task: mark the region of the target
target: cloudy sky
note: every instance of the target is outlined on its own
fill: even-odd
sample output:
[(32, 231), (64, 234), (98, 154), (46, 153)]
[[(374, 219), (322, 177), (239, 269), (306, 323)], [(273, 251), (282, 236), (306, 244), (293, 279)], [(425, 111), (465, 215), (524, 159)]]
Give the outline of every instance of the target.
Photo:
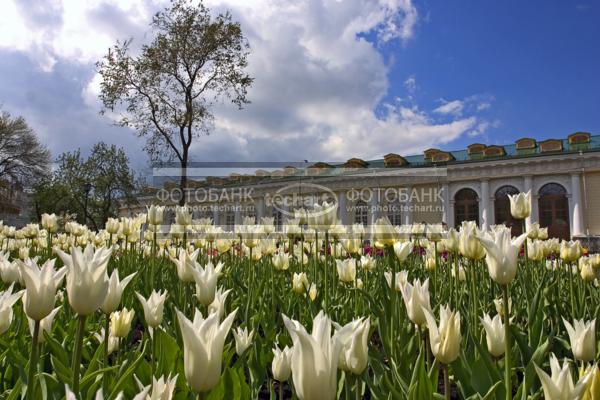
[[(228, 9), (240, 23), (251, 47), (249, 72), (256, 80), (248, 95), (252, 103), (240, 111), (229, 105), (218, 106), (212, 134), (196, 140), (192, 158), (199, 161), (258, 161), (343, 160), (355, 156), (366, 159), (378, 158), (387, 153), (413, 154), (431, 146), (455, 150), (475, 141), (491, 144), (509, 143), (522, 136), (542, 138), (561, 137), (580, 129), (600, 135), (600, 77), (597, 70), (600, 59), (600, 5), (591, 1), (502, 1), (492, 2), (397, 0), (205, 0), (214, 13)], [(26, 118), (55, 154), (80, 147), (84, 152), (99, 140), (124, 146), (137, 169), (149, 163), (142, 150), (143, 142), (133, 131), (112, 126), (107, 118), (99, 115), (98, 80), (94, 65), (117, 39), (133, 38), (137, 45), (149, 40), (148, 24), (152, 14), (166, 5), (163, 0), (1, 0), (0, 5), (0, 103), (3, 109)]]

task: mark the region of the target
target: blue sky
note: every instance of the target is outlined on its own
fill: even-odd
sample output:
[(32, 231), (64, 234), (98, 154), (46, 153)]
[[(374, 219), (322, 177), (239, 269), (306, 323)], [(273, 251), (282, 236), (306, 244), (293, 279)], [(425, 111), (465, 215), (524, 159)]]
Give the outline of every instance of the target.
[[(434, 106), (441, 98), (452, 99), (484, 94), (490, 98), (491, 105), (486, 114), (497, 126), (491, 126), (481, 138), (484, 142), (507, 143), (524, 136), (540, 138), (561, 137), (578, 130), (600, 133), (600, 23), (600, 8), (598, 3), (561, 1), (431, 1), (417, 4), (418, 9), (425, 15), (412, 41), (407, 44), (391, 43), (382, 49), (387, 59), (394, 59), (390, 74), (393, 84), (388, 96), (405, 96), (405, 89), (402, 84), (407, 75), (414, 74), (419, 85), (417, 96), (419, 103)], [(451, 148), (460, 148), (471, 142), (472, 138), (466, 136), (450, 144)]]
[[(458, 150), (473, 142), (505, 144), (527, 135), (537, 138), (564, 137), (578, 129), (600, 134), (600, 81), (598, 65), (600, 61), (600, 6), (590, 1), (504, 1), (318, 0), (285, 1), (263, 0), (205, 0), (214, 12), (228, 10), (239, 20), (251, 46), (249, 73), (256, 79), (249, 93), (251, 103), (242, 112), (227, 104), (217, 105), (211, 135), (197, 138), (192, 152), (196, 161), (342, 161), (350, 157), (379, 158), (389, 152), (409, 155), (430, 147)], [(54, 154), (80, 147), (84, 153), (98, 140), (123, 146), (137, 169), (147, 165), (142, 139), (129, 129), (113, 127), (110, 118), (99, 115), (98, 89), (100, 84), (93, 65), (117, 39), (134, 38), (134, 47), (144, 42), (151, 14), (169, 3), (164, 0), (53, 0), (5, 0), (0, 7), (0, 102), (2, 109), (25, 116)]]

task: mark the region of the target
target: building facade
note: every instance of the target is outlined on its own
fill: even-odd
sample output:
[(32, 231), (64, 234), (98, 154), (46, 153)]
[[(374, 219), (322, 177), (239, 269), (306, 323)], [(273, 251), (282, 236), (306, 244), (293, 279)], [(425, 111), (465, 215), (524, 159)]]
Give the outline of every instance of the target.
[[(326, 199), (338, 202), (340, 219), (344, 224), (360, 223), (368, 225), (380, 216), (386, 215), (395, 224), (409, 224), (415, 222), (444, 223), (450, 226), (459, 226), (463, 220), (475, 220), (483, 229), (495, 224), (507, 224), (516, 234), (522, 231), (521, 222), (512, 219), (507, 194), (530, 191), (532, 195), (532, 212), (526, 223), (537, 222), (548, 229), (550, 237), (579, 238), (592, 244), (600, 235), (600, 137), (578, 131), (565, 139), (538, 141), (532, 138), (523, 138), (510, 145), (500, 146), (475, 143), (460, 151), (426, 150), (423, 154), (404, 157), (391, 152), (382, 159), (369, 161), (353, 158), (342, 164), (291, 165), (274, 171), (259, 170), (252, 174), (232, 174), (226, 177), (207, 177), (190, 185), (187, 194), (187, 204), (193, 208), (196, 217), (211, 217), (216, 224), (228, 226), (240, 222), (244, 215), (275, 218), (276, 225), (293, 216), (293, 209)], [(139, 198), (139, 205), (121, 209), (122, 215), (131, 215), (145, 210), (148, 204), (175, 205), (177, 198), (170, 193), (177, 188), (167, 186)]]

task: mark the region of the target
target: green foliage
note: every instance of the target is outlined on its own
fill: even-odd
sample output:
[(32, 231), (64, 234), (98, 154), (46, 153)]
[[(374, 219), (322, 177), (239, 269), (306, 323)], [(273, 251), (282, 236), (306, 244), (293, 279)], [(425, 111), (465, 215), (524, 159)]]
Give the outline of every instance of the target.
[[(129, 166), (129, 160), (123, 149), (99, 141), (92, 149), (89, 157), (84, 158), (79, 150), (62, 153), (57, 160), (57, 166), (52, 175), (39, 181), (34, 187), (33, 198), (34, 218), (40, 221), (42, 213), (53, 213), (67, 218), (74, 214), (79, 222), (86, 223), (95, 229), (100, 229), (108, 218), (116, 216), (120, 203), (130, 203), (135, 202), (135, 192), (138, 185), (133, 172)], [(90, 184), (89, 191), (86, 195), (86, 184)], [(87, 201), (87, 217), (85, 213), (86, 203)]]

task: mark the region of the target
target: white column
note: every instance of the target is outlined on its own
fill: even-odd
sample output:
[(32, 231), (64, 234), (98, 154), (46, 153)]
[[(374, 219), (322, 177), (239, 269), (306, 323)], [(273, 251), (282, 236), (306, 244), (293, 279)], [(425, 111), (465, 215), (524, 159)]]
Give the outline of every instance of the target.
[(412, 186), (406, 186), (405, 189), (406, 197), (407, 195), (406, 201), (402, 202), (403, 206), (402, 214), (403, 224), (408, 225), (412, 224), (413, 223), (413, 219), (412, 210), (411, 208), (412, 204), (410, 199), (412, 192)]
[(452, 226), (450, 221), (449, 220), (450, 210), (450, 206), (449, 187), (448, 183), (444, 183), (442, 186), (442, 195), (443, 203), (442, 222), (445, 222), (448, 226)]
[(213, 218), (213, 224), (216, 226), (220, 224), (220, 220), (219, 219), (220, 215), (219, 210), (219, 204), (215, 202), (215, 203), (212, 204), (213, 210), (212, 208)]
[(569, 205), (571, 221), (571, 236), (578, 236), (583, 234), (584, 227), (583, 225), (581, 196), (580, 179), (580, 173), (571, 173), (571, 196), (569, 199)]
[(261, 218), (265, 216), (265, 205), (264, 198), (260, 197), (256, 199), (255, 204), (256, 217), (257, 223), (260, 223)]
[(377, 219), (379, 215), (379, 188), (372, 188), (371, 191), (371, 196), (369, 204), (368, 226), (369, 225), (373, 225)]
[(489, 229), (490, 225), (490, 201), (489, 184), (489, 180), (483, 179), (481, 182), (481, 188), (480, 211), (481, 227), (485, 230)]
[(240, 225), (242, 222), (242, 218), (241, 207), (242, 207), (240, 203), (235, 203), (234, 206), (235, 207), (234, 211), (235, 219), (234, 217), (235, 225)]
[(337, 193), (338, 207), (338, 217), (343, 225), (348, 225), (347, 199), (346, 192), (347, 191), (341, 191)]

